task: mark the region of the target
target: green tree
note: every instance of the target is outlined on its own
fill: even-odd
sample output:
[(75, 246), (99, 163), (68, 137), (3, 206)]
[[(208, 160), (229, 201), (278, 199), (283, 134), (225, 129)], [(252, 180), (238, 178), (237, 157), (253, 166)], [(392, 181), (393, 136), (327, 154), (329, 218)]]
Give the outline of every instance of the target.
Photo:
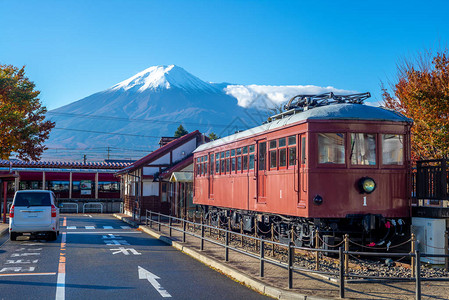
[(211, 141), (221, 138), (214, 133), (215, 132), (211, 132), (208, 136), (208, 137)]
[(189, 133), (181, 124), (177, 129), (175, 133), (174, 132), (174, 137), (178, 138), (185, 135)]
[(408, 60), (398, 65), (398, 77), (396, 82), (391, 85), (392, 94), (382, 85), (384, 104), (387, 107), (393, 109), (402, 113), (414, 121), (414, 125), (411, 130), (412, 132), (412, 160), (447, 158), (449, 157), (449, 59), (448, 50), (438, 52), (434, 55), (429, 51), (418, 55), (416, 59), (412, 61)]
[(45, 121), (46, 108), (42, 105), (38, 96), (41, 93), (35, 89), (35, 84), (28, 79), (25, 75), (25, 67), (19, 68), (9, 65), (0, 65), (0, 155), (1, 159), (8, 159), (13, 153), (17, 157), (24, 160), (39, 160), (43, 152), (46, 148), (43, 143), (49, 136), (51, 129), (56, 125), (50, 121)]

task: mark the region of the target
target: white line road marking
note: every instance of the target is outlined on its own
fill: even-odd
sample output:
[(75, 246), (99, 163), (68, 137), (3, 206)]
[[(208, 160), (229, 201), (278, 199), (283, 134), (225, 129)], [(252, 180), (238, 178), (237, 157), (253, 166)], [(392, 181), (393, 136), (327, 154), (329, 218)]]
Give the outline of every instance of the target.
[(92, 215), (83, 214), (85, 215), (83, 216), (87, 216), (91, 218), (92, 218)]
[(17, 260), (6, 260), (6, 263), (4, 264), (23, 264), (38, 263), (38, 260), (26, 260), (21, 259)]
[(131, 227), (129, 226), (119, 226), (123, 229), (131, 229)]
[(77, 229), (77, 227), (75, 226), (67, 226), (66, 229), (71, 230)]
[(58, 268), (57, 283), (56, 295), (55, 300), (64, 300), (65, 298), (65, 277), (66, 273), (65, 270), (66, 256), (65, 258), (66, 241), (67, 233), (62, 233), (62, 234), (60, 254), (59, 264)]
[(138, 271), (139, 279), (147, 279), (160, 295), (165, 298), (168, 297), (173, 297), (156, 281), (161, 278), (154, 274), (139, 266), (138, 267)]
[(85, 226), (85, 230), (86, 229), (92, 230), (95, 229), (95, 226)]
[(39, 253), (14, 253), (10, 256), (13, 257), (29, 256), (36, 256), (41, 254)]
[(113, 229), (113, 227), (111, 226), (103, 226), (104, 229)]
[(56, 272), (53, 272), (49, 273), (27, 273), (7, 274), (0, 274), (0, 277), (15, 276), (39, 276), (52, 275), (56, 275)]
[(104, 235), (103, 235), (102, 239), (121, 239), (121, 237), (117, 235), (111, 234), (106, 235), (108, 236)]
[(35, 269), (35, 267), (29, 267), (25, 268), (21, 267), (5, 267), (0, 270), (0, 273), (7, 272), (33, 272)]
[(127, 241), (123, 240), (107, 240), (109, 241), (105, 241), (106, 245), (110, 246), (117, 245), (130, 245)]
[(117, 249), (109, 249), (112, 251), (117, 251), (112, 253), (114, 255), (120, 253), (122, 253), (128, 256), (130, 251), (133, 255), (140, 255), (142, 254), (138, 252), (134, 249), (132, 248), (128, 248), (120, 247)]

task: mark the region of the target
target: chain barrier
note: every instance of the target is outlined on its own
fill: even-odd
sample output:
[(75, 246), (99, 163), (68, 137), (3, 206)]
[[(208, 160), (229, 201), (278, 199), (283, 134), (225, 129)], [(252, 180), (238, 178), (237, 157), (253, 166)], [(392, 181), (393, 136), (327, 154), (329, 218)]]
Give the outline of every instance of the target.
[(344, 240), (343, 240), (339, 243), (335, 245), (331, 245), (327, 243), (322, 239), (320, 235), (318, 235), (319, 239), (322, 243), (328, 247), (335, 248), (339, 247), (340, 246), (344, 243)]
[(430, 248), (443, 250), (446, 248), (442, 247), (437, 247), (431, 246), (425, 243), (423, 243), (419, 241), (419, 244), (422, 245), (423, 245)]
[(350, 239), (348, 239), (349, 242), (357, 246), (367, 249), (383, 250), (387, 250), (387, 251), (392, 248), (396, 248), (401, 246), (405, 244), (410, 242), (412, 240), (410, 239), (408, 240), (396, 245), (390, 246), (382, 247), (366, 246), (355, 242)]

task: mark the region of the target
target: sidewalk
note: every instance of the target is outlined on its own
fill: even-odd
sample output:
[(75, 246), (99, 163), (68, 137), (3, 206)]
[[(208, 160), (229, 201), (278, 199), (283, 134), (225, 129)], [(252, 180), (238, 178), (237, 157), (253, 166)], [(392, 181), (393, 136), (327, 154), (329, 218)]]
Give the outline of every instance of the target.
[[(320, 275), (315, 275), (311, 273), (304, 273), (294, 272), (293, 289), (287, 290), (288, 276), (287, 270), (265, 262), (265, 277), (259, 277), (259, 260), (231, 250), (229, 252), (229, 262), (224, 261), (225, 248), (205, 241), (204, 251), (200, 251), (200, 239), (186, 235), (186, 243), (182, 243), (182, 233), (175, 230), (171, 231), (173, 236), (169, 237), (168, 228), (162, 226), (162, 232), (157, 232), (157, 225), (153, 224), (153, 229), (133, 221), (131, 217), (121, 214), (114, 214), (115, 217), (137, 227), (144, 232), (162, 241), (187, 254), (209, 266), (260, 293), (279, 299), (339, 299), (339, 288), (338, 284), (327, 279)], [(415, 282), (396, 282), (392, 281), (379, 283), (346, 283), (345, 299), (415, 299)], [(431, 299), (438, 300), (449, 299), (449, 282), (422, 282), (422, 299)]]
[(0, 223), (0, 236), (3, 236), (4, 234), (8, 234), (9, 228), (9, 224), (7, 223)]

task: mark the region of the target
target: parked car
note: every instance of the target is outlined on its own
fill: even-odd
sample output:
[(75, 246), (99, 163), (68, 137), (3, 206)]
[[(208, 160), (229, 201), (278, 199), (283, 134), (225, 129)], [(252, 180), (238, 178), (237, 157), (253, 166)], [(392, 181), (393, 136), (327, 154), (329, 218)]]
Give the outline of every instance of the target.
[(52, 191), (44, 190), (22, 190), (16, 192), (10, 209), (9, 228), (10, 236), (10, 240), (14, 241), (19, 236), (25, 233), (29, 233), (36, 236), (41, 235), (45, 235), (48, 240), (56, 240), (60, 230), (59, 217), (59, 210), (57, 200), (54, 193)]

